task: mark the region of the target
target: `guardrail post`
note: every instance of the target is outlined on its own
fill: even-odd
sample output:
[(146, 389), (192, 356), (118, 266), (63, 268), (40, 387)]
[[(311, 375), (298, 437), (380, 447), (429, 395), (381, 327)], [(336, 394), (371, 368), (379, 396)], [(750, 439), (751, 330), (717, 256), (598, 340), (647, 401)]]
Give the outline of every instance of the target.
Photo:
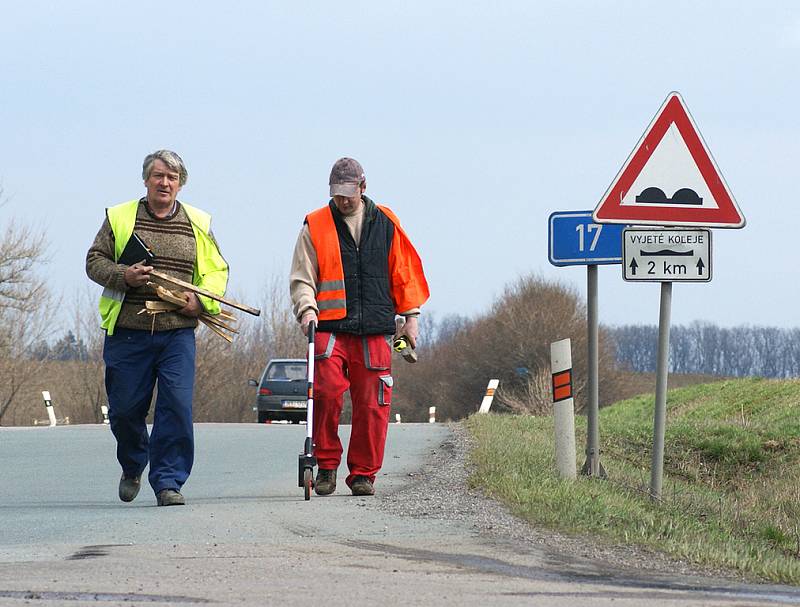
[(551, 365), (554, 411), (555, 447), (556, 467), (561, 478), (573, 479), (577, 478), (574, 421), (574, 408), (571, 351), (571, 343), (570, 338), (551, 343)]
[(490, 408), (496, 391), (499, 385), (499, 379), (491, 379), (487, 386), (486, 392), (480, 405), (478, 412), (483, 414), (488, 413)]
[(42, 395), (46, 408), (49, 420), (50, 427), (54, 427), (57, 423), (56, 418), (49, 391), (42, 391)]

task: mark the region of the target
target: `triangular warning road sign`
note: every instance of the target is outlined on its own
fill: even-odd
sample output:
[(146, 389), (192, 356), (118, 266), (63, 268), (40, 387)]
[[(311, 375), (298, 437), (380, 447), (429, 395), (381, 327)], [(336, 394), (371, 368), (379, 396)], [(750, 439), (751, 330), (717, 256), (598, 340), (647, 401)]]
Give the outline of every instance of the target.
[(594, 211), (593, 220), (599, 223), (619, 223), (704, 226), (726, 228), (744, 228), (745, 220), (686, 107), (679, 93), (673, 91), (668, 97)]

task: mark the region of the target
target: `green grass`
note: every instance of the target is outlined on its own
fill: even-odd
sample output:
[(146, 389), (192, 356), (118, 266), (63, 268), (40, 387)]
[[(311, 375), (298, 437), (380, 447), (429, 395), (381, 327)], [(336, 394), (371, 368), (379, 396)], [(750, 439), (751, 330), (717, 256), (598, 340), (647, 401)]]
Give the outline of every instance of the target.
[[(466, 422), (477, 443), (471, 457), (475, 466), (470, 482), (506, 503), (517, 514), (534, 523), (572, 534), (587, 534), (607, 541), (646, 546), (701, 565), (733, 569), (750, 577), (800, 585), (800, 381), (765, 380), (756, 378), (701, 384), (668, 392), (662, 501), (654, 502), (649, 496), (651, 450), (653, 437), (654, 395), (643, 395), (602, 409), (600, 415), (601, 461), (609, 476), (608, 482), (580, 476), (577, 481), (560, 480), (555, 473), (552, 417), (474, 415)], [(576, 418), (578, 465), (582, 464), (586, 430), (584, 416)]]

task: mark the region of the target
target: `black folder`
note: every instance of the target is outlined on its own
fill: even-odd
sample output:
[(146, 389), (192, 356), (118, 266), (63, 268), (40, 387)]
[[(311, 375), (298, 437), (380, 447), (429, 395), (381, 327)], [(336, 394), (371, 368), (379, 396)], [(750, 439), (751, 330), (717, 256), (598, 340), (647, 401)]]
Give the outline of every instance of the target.
[(131, 265), (142, 262), (146, 265), (152, 265), (155, 256), (148, 246), (144, 243), (136, 233), (133, 233), (117, 261), (118, 264)]

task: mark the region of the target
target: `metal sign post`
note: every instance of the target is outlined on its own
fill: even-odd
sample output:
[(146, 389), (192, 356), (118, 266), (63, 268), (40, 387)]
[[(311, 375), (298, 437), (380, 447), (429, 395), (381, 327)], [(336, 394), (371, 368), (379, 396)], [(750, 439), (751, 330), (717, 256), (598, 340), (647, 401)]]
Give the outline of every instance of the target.
[(662, 488), (666, 413), (666, 403), (668, 368), (672, 286), (672, 282), (661, 282), (661, 289), (656, 377), (656, 388), (654, 422), (654, 433), (651, 470), (650, 496), (652, 500), (660, 500)]
[(656, 386), (650, 492), (651, 499), (660, 501), (662, 489), (665, 431), (672, 287), (672, 282), (709, 282), (712, 276), (711, 231), (707, 229), (665, 228), (629, 228), (623, 230), (623, 279), (627, 281), (640, 281), (661, 282), (661, 287), (656, 372)]
[(586, 460), (581, 470), (581, 474), (594, 477), (607, 478), (607, 474), (600, 462), (599, 431), (599, 363), (598, 344), (599, 338), (598, 301), (598, 269), (596, 265), (587, 265), (587, 317), (588, 349), (588, 395)]
[(592, 221), (592, 211), (566, 211), (551, 213), (549, 220), (549, 262), (556, 266), (587, 265), (587, 296), (588, 388), (586, 460), (581, 469), (581, 474), (594, 477), (607, 478), (607, 474), (600, 462), (599, 431), (599, 360), (598, 265), (617, 264), (622, 262), (621, 243), (624, 225), (602, 225)]

